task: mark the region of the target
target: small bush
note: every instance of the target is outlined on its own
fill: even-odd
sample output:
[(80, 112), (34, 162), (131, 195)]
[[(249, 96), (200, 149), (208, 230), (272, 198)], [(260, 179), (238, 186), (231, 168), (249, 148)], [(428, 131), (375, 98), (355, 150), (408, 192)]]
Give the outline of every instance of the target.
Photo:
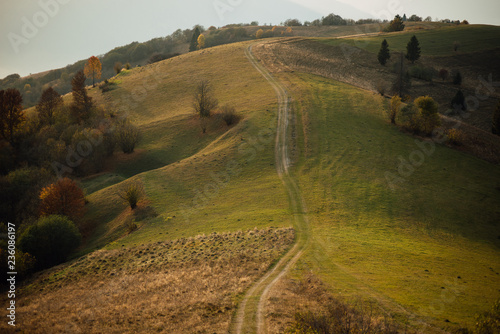
[(403, 127), (410, 131), (417, 134), (420, 130), (421, 116), (417, 107), (413, 103), (409, 103), (401, 109), (400, 121), (403, 125)]
[(138, 128), (134, 125), (127, 121), (123, 121), (118, 124), (115, 136), (116, 142), (123, 152), (127, 154), (133, 153), (136, 145), (138, 143), (140, 134)]
[(131, 209), (134, 210), (137, 206), (137, 204), (143, 196), (144, 194), (144, 190), (142, 184), (138, 182), (135, 182), (130, 184), (123, 190), (118, 194), (120, 198), (121, 198), (128, 203)]
[(77, 248), (81, 241), (81, 235), (74, 223), (69, 218), (62, 216), (54, 215), (41, 218), (38, 222), (26, 229), (19, 239), (19, 247), (22, 251), (30, 254), (34, 256), (36, 260), (36, 264), (37, 268), (41, 269), (56, 265), (65, 261), (70, 252)]
[(128, 234), (132, 233), (138, 229), (138, 225), (134, 222), (129, 222), (127, 225), (127, 232)]
[(236, 112), (234, 107), (226, 105), (221, 108), (221, 113), (220, 111), (223, 120), (226, 124), (228, 126), (235, 124), (239, 121), (239, 117)]
[(130, 70), (131, 66), (130, 63), (127, 62), (125, 65), (125, 69), (128, 70)]
[(439, 73), (438, 74), (440, 78), (441, 78), (443, 82), (444, 81), (447, 79), (449, 74), (447, 70), (445, 69), (440, 69)]
[(465, 97), (462, 91), (460, 90), (458, 90), (456, 94), (451, 101), (451, 106), (453, 114), (454, 113), (458, 113), (461, 111), (465, 111), (467, 108), (465, 100)]
[(116, 74), (119, 74), (121, 71), (123, 67), (123, 64), (120, 62), (116, 62), (114, 66), (114, 70)]
[(398, 329), (395, 325), (388, 321), (382, 322), (378, 321), (373, 316), (373, 305), (366, 306), (364, 305), (360, 308), (354, 308), (338, 300), (332, 299), (327, 303), (327, 312), (315, 313), (310, 311), (304, 312), (299, 312), (295, 314), (295, 320), (293, 324), (285, 330), (285, 333), (290, 334), (349, 333), (363, 333), (367, 334), (384, 333), (389, 334), (398, 333)]
[(106, 93), (106, 92), (110, 91), (115, 88), (116, 84), (113, 82), (109, 82), (107, 79), (97, 87), (101, 90), (102, 93)]
[(461, 130), (457, 129), (449, 129), (447, 133), (447, 142), (450, 144), (456, 145), (460, 145), (463, 143), (464, 139), (464, 134)]
[(463, 80), (463, 79), (462, 75), (460, 71), (456, 71), (453, 75), (453, 84), (456, 85), (461, 85)]
[(389, 117), (391, 121), (392, 124), (396, 124), (396, 119), (400, 111), (401, 103), (401, 99), (399, 96), (395, 95), (391, 98), (389, 110)]
[(438, 104), (429, 96), (422, 96), (414, 100), (414, 104), (419, 108), (420, 120), (419, 128), (420, 126), (420, 131), (427, 135), (431, 135), (435, 128), (441, 125), (441, 120), (438, 111)]

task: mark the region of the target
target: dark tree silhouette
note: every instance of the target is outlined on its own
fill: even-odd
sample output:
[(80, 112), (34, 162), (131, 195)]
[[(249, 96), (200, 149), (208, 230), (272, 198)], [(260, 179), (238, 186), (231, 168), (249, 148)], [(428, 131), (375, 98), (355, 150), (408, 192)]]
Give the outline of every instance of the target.
[(52, 125), (55, 121), (54, 112), (63, 102), (62, 98), (58, 92), (51, 87), (50, 87), (43, 91), (43, 92), (36, 107), (38, 114), (39, 119), (42, 124), (47, 124)]
[(378, 60), (381, 65), (385, 65), (388, 59), (390, 59), (390, 55), (389, 46), (386, 40), (387, 39), (384, 39), (381, 45), (381, 47), (378, 54)]
[(456, 71), (453, 76), (453, 84), (461, 86), (462, 82), (463, 79), (460, 71)]
[(87, 94), (85, 86), (85, 82), (86, 78), (83, 71), (78, 71), (72, 80), (72, 89), (73, 101), (70, 107), (72, 116), (76, 123), (82, 123), (89, 118), (92, 106), (92, 100)]
[(441, 69), (439, 72), (439, 77), (444, 81), (448, 78), (448, 74), (449, 74), (447, 70), (445, 69)]
[(407, 45), (407, 49), (406, 58), (407, 59), (412, 62), (412, 64), (420, 58), (421, 49), (420, 48), (418, 40), (415, 35), (413, 35)]
[(36, 268), (42, 269), (64, 262), (71, 251), (78, 247), (81, 241), (81, 235), (74, 223), (66, 217), (54, 215), (47, 217), (43, 217), (33, 225), (27, 228), (22, 234), (19, 240), (19, 247), (22, 251), (30, 254), (34, 256), (36, 260)]
[(10, 88), (12, 89), (2, 90), (0, 92), (0, 135), (6, 140), (14, 147), (14, 134), (19, 127), (22, 123), (24, 121), (25, 117), (22, 106), (22, 97), (19, 90)]
[(198, 37), (199, 37), (201, 33), (199, 27), (195, 27), (192, 38), (191, 39), (189, 50), (190, 52), (195, 51), (198, 49)]
[(451, 101), (451, 107), (454, 113), (458, 112), (462, 110), (466, 110), (467, 108), (465, 101), (465, 97), (462, 91), (460, 90), (458, 90), (456, 94)]

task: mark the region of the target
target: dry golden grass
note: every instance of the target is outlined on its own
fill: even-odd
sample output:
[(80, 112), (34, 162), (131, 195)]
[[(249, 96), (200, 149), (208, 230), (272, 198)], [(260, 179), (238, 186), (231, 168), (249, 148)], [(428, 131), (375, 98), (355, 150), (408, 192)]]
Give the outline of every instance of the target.
[[(293, 242), (295, 236), (293, 229), (271, 229), (204, 235), (116, 250), (100, 250), (72, 262), (51, 269), (40, 274), (25, 285), (17, 299), (17, 323), (20, 330), (31, 333), (191, 333), (226, 333), (239, 296), (260, 276), (266, 271)], [(1, 322), (0, 331), (6, 330), (6, 322)]]

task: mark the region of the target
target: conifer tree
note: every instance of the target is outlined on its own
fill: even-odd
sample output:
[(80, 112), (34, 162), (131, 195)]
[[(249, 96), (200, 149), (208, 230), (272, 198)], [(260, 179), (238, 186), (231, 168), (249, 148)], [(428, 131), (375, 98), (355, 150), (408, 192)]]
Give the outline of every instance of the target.
[(381, 47), (378, 54), (378, 60), (381, 65), (385, 65), (388, 59), (390, 59), (390, 55), (389, 46), (386, 40), (387, 39), (384, 39), (381, 45)]
[(407, 45), (407, 52), (405, 57), (412, 62), (412, 64), (420, 58), (421, 49), (420, 48), (418, 40), (414, 34)]
[(85, 86), (85, 82), (86, 78), (82, 70), (76, 73), (76, 74), (72, 80), (72, 91), (73, 101), (70, 107), (72, 116), (76, 123), (81, 123), (86, 120), (90, 117), (90, 113), (92, 106), (92, 99), (87, 94)]
[(189, 50), (190, 52), (195, 51), (198, 49), (198, 37), (199, 37), (201, 33), (198, 26), (194, 30), (192, 38), (190, 44)]

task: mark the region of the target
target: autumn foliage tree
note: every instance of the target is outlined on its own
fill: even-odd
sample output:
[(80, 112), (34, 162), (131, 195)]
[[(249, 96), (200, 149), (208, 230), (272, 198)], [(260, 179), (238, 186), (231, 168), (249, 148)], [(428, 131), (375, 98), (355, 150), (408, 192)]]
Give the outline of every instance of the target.
[(73, 101), (70, 107), (72, 116), (76, 123), (81, 123), (89, 118), (92, 106), (92, 100), (87, 94), (85, 86), (85, 82), (86, 78), (83, 71), (78, 71), (72, 80), (72, 91)]
[(54, 114), (56, 110), (63, 102), (63, 100), (59, 93), (50, 87), (44, 90), (36, 107), (38, 114), (39, 119), (41, 124), (46, 125), (44, 124), (53, 125), (55, 121)]
[(263, 29), (259, 29), (256, 33), (256, 39), (258, 39), (262, 38), (264, 33)]
[(85, 208), (85, 202), (84, 193), (76, 183), (75, 181), (65, 177), (50, 185), (42, 189), (40, 193), (40, 216), (59, 215), (63, 215), (68, 217), (73, 221), (79, 218), (84, 214)]
[(396, 124), (396, 119), (401, 107), (401, 99), (398, 95), (394, 95), (391, 99), (390, 103), (389, 116), (390, 119), (392, 124)]
[(200, 34), (197, 40), (197, 46), (198, 44), (197, 48), (199, 49), (203, 49), (205, 46), (205, 36), (202, 34)]
[(399, 15), (396, 15), (395, 17), (389, 24), (385, 29), (385, 31), (390, 32), (399, 31), (403, 31), (405, 27), (405, 23), (404, 25), (403, 20)]
[(101, 76), (102, 65), (100, 61), (97, 57), (93, 56), (88, 59), (88, 60), (84, 68), (84, 72), (85, 76), (90, 77), (92, 77), (93, 85), (94, 88), (95, 86), (95, 82), (96, 78), (98, 80)]
[(17, 89), (9, 89), (5, 90), (0, 90), (0, 135), (6, 140), (14, 147), (14, 135), (17, 130), (24, 121), (25, 117), (22, 106), (22, 97), (20, 93)]
[(414, 100), (415, 106), (419, 109), (420, 123), (420, 131), (428, 135), (432, 134), (433, 130), (437, 127), (441, 125), (441, 120), (438, 111), (438, 105), (431, 96), (422, 96)]

